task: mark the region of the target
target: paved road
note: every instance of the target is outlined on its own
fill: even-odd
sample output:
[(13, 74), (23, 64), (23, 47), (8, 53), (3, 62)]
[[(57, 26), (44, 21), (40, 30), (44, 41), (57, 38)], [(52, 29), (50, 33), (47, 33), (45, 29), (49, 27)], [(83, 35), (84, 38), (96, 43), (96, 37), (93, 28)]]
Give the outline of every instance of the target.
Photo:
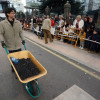
[[(38, 60), (43, 66), (47, 69), (48, 73), (47, 75), (39, 79), (39, 83), (42, 93), (40, 97), (35, 100), (52, 100), (65, 91), (74, 85), (76, 85), (88, 93), (97, 100), (100, 100), (100, 80), (97, 79), (92, 76), (87, 74), (74, 66), (63, 60), (46, 51), (34, 44), (28, 41), (26, 41), (26, 45), (28, 49)], [(33, 100), (28, 94), (25, 90), (22, 84), (16, 79), (16, 75), (15, 74), (11, 72), (10, 63), (8, 60), (7, 56), (4, 50), (0, 47), (0, 100)], [(89, 71), (94, 71), (90, 69), (83, 65), (79, 64), (82, 68), (84, 68)], [(70, 59), (65, 57), (61, 55), (59, 55), (61, 56), (65, 58), (66, 59)], [(95, 72), (95, 74), (100, 75), (99, 73)], [(73, 61), (76, 65), (78, 63)], [(71, 61), (73, 60), (69, 60)]]

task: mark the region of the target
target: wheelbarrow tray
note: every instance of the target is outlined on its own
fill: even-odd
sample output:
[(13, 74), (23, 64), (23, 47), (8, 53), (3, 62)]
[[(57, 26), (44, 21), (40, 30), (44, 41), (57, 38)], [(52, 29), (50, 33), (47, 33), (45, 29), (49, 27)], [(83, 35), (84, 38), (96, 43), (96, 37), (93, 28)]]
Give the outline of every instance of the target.
[[(26, 51), (22, 51), (8, 54), (8, 58), (16, 74), (18, 78), (21, 83), (27, 83), (34, 80), (39, 78), (47, 74), (47, 71), (36, 59), (30, 52), (25, 50)], [(18, 73), (11, 60), (10, 57), (15, 57), (17, 59), (23, 59), (24, 58), (25, 59), (30, 58), (32, 62), (33, 62), (40, 71), (41, 72), (37, 75), (27, 78), (23, 80), (22, 81)]]

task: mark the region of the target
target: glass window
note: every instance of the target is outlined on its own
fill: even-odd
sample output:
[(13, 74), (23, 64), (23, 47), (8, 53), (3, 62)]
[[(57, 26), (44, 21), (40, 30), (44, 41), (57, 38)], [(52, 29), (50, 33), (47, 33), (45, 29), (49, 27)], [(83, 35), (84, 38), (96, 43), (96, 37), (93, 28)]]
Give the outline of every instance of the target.
[(0, 3), (0, 12), (2, 12), (3, 11), (2, 6)]

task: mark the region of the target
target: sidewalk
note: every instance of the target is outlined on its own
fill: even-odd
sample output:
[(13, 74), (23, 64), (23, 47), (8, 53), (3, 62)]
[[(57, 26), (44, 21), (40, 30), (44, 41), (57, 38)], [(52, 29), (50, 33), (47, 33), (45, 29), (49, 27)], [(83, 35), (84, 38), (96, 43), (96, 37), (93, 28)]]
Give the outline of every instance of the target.
[(60, 54), (64, 54), (63, 55), (68, 57), (82, 64), (87, 66), (92, 69), (97, 70), (95, 71), (100, 72), (100, 54), (93, 53), (92, 55), (92, 53), (88, 53), (86, 50), (82, 50), (77, 47), (75, 49), (74, 45), (73, 45), (66, 43), (56, 40), (53, 41), (53, 43), (50, 43), (50, 42), (47, 44), (44, 43), (44, 39), (39, 39), (36, 35), (31, 32), (25, 31), (23, 31), (25, 37), (27, 37), (32, 40), (40, 44), (53, 50), (60, 53)]

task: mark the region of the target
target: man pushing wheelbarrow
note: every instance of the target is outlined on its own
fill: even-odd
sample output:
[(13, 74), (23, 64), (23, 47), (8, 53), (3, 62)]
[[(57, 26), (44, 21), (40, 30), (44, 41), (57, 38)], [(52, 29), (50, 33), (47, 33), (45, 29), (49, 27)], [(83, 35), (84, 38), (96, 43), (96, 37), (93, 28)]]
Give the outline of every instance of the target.
[[(26, 50), (25, 42), (22, 30), (22, 27), (19, 21), (15, 19), (15, 15), (16, 11), (14, 8), (8, 8), (5, 10), (5, 14), (7, 18), (4, 21), (0, 22), (0, 41), (3, 48), (5, 48), (7, 55), (8, 53), (8, 58), (11, 64), (11, 67), (13, 72), (15, 71), (16, 74), (20, 82), (23, 83), (27, 91), (33, 98), (37, 98), (39, 95), (40, 97), (41, 91), (38, 84), (37, 79), (45, 75), (46, 75), (47, 71), (46, 70), (36, 59), (30, 52)], [(20, 64), (20, 60), (21, 62), (22, 60), (25, 61), (25, 60), (29, 60), (29, 65), (28, 63), (24, 63), (24, 62)], [(25, 51), (21, 51), (21, 44), (23, 44), (25, 48)], [(13, 60), (15, 59), (16, 61), (17, 59), (18, 63), (13, 62)], [(39, 73), (37, 74), (36, 72), (35, 74), (36, 70), (37, 69)], [(24, 73), (26, 74), (21, 74)], [(11, 58), (15, 58), (13, 59)], [(32, 67), (33, 65), (33, 69)]]
[[(8, 51), (9, 49), (9, 53), (11, 53), (21, 51), (21, 41), (23, 45), (25, 42), (22, 30), (21, 24), (17, 19), (16, 21), (15, 16), (16, 10), (13, 8), (7, 8), (5, 11), (6, 19), (4, 21), (0, 22), (0, 39), (2, 47), (4, 48), (4, 46), (7, 47)], [(12, 71), (14, 72), (13, 68)]]

